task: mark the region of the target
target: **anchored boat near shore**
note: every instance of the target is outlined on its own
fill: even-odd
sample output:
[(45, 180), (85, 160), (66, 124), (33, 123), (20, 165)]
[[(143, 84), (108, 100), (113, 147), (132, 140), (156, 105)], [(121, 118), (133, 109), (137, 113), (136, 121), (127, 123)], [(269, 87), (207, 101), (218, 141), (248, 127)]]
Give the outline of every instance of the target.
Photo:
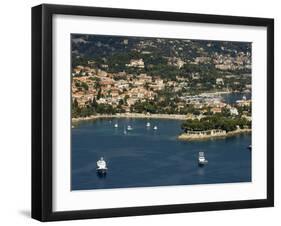
[(207, 164), (208, 162), (208, 160), (206, 160), (204, 152), (199, 152), (198, 160), (198, 164), (199, 166), (203, 166)]
[(107, 168), (108, 170), (106, 162), (103, 158), (102, 156), (97, 162), (96, 165), (97, 163), (97, 167), (96, 169), (98, 174), (101, 175), (105, 175), (107, 172)]

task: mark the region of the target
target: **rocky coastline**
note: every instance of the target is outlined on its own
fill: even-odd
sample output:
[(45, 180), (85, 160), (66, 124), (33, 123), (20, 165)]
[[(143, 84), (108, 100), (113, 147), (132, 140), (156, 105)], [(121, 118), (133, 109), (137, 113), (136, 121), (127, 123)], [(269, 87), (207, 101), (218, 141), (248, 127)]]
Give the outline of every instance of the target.
[(199, 140), (203, 140), (219, 138), (224, 138), (233, 136), (238, 135), (244, 133), (251, 133), (252, 130), (250, 129), (235, 129), (237, 130), (227, 132), (223, 130), (221, 130), (218, 132), (213, 132), (213, 133), (210, 131), (199, 132), (189, 133), (183, 133), (178, 136), (179, 141), (180, 140), (187, 141)]

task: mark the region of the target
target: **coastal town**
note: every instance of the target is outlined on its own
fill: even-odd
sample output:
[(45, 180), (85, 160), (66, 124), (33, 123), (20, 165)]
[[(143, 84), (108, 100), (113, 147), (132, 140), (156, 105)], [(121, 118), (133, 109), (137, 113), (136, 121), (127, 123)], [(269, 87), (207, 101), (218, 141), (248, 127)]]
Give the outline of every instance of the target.
[[(161, 117), (183, 119), (182, 129), (184, 134), (178, 138), (185, 139), (213, 136), (223, 136), (236, 132), (251, 131), (251, 49), (248, 44), (230, 43), (232, 44), (203, 41), (154, 39), (139, 39), (122, 38), (114, 39), (115, 43), (110, 39), (104, 43), (94, 40), (95, 48), (91, 50), (98, 55), (87, 54), (87, 45), (90, 41), (84, 36), (72, 38), (73, 47), (72, 52), (72, 120), (76, 121), (100, 116), (129, 117)], [(233, 101), (227, 101), (226, 97), (234, 94), (241, 97)], [(104, 46), (110, 49), (102, 53), (98, 54)], [(172, 51), (167, 53), (167, 45)]]

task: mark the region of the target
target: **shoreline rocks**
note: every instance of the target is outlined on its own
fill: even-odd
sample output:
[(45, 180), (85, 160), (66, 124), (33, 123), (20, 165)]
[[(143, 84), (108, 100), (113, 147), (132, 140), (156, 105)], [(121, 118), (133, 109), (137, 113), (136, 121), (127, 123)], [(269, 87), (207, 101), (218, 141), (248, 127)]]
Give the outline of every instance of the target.
[(187, 141), (200, 140), (204, 140), (216, 138), (224, 138), (237, 135), (244, 133), (251, 133), (252, 130), (250, 129), (238, 129), (233, 131), (227, 132), (223, 130), (221, 130), (218, 132), (213, 132), (212, 134), (211, 130), (209, 131), (204, 131), (204, 133), (196, 133), (194, 132), (193, 134), (183, 133), (178, 136), (179, 141), (180, 140)]

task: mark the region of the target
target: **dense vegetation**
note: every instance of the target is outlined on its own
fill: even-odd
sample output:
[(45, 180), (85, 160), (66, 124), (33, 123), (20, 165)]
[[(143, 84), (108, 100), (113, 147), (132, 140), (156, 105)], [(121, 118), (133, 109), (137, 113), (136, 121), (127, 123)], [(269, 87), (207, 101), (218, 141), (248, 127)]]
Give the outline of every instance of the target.
[(236, 130), (238, 125), (241, 129), (252, 127), (251, 126), (251, 122), (244, 118), (239, 117), (235, 117), (231, 118), (232, 117), (226, 117), (222, 115), (216, 114), (214, 114), (214, 115), (203, 118), (201, 118), (201, 120), (196, 119), (194, 120), (187, 120), (182, 124), (181, 128), (185, 131), (201, 131), (215, 129), (219, 129), (227, 131), (227, 132)]
[[(210, 56), (215, 53), (220, 54), (228, 54), (233, 57), (238, 52), (251, 52), (251, 43), (247, 42), (216, 41), (202, 40), (194, 40), (154, 38), (116, 36), (94, 35), (88, 35), (72, 34), (72, 50), (73, 56), (80, 55), (84, 57), (84, 58), (99, 59), (98, 62), (105, 63), (104, 58), (108, 58), (114, 56), (119, 56), (120, 60), (114, 63), (125, 62), (131, 58), (143, 58), (149, 63), (154, 64), (159, 61), (163, 61), (163, 56), (170, 57), (179, 57), (185, 60), (190, 60), (198, 56)], [(150, 45), (141, 46), (141, 51), (136, 51), (142, 42), (146, 42)], [(149, 52), (153, 52), (152, 59)], [(123, 43), (125, 39), (128, 43)]]

